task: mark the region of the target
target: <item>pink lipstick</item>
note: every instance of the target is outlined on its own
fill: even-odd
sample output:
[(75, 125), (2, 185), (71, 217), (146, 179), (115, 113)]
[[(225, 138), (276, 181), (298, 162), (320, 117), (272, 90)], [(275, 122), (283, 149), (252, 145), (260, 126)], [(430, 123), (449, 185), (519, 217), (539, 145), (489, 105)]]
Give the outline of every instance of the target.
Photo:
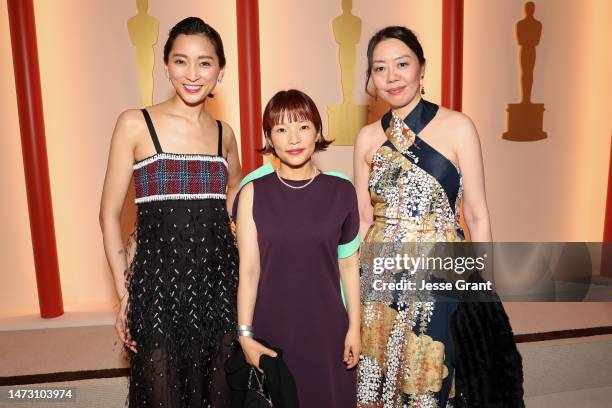
[(405, 88), (405, 86), (399, 86), (401, 87), (392, 88), (387, 90), (387, 94), (388, 93), (392, 95), (397, 95), (401, 93)]

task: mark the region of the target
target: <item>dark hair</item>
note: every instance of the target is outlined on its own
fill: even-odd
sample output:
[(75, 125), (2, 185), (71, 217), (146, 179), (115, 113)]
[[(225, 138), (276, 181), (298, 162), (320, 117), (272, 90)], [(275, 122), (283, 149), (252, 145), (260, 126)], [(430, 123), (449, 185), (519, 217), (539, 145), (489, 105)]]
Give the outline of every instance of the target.
[(263, 115), (262, 125), (266, 141), (265, 146), (258, 151), (263, 154), (275, 153), (274, 149), (270, 143), (271, 131), (273, 127), (281, 123), (286, 117), (290, 122), (310, 120), (314, 125), (317, 133), (319, 137), (315, 144), (315, 151), (320, 151), (325, 150), (333, 141), (329, 141), (324, 138), (322, 134), (322, 121), (318, 110), (313, 100), (305, 93), (295, 89), (290, 89), (277, 92), (270, 100), (265, 107)]
[(365, 89), (369, 95), (368, 86), (370, 80), (373, 62), (373, 52), (377, 45), (384, 40), (391, 39), (396, 39), (401, 41), (415, 53), (420, 64), (421, 65), (425, 64), (426, 60), (423, 51), (422, 47), (417, 37), (412, 30), (402, 26), (389, 26), (380, 30), (372, 36), (368, 43), (367, 52), (368, 68), (367, 66)]
[(219, 61), (220, 68), (224, 68), (226, 63), (223, 45), (220, 35), (217, 31), (198, 17), (187, 17), (179, 22), (170, 30), (168, 38), (164, 46), (164, 61), (167, 65), (169, 59), (169, 55), (176, 37), (181, 34), (188, 35), (193, 35), (200, 34), (205, 36), (213, 45)]

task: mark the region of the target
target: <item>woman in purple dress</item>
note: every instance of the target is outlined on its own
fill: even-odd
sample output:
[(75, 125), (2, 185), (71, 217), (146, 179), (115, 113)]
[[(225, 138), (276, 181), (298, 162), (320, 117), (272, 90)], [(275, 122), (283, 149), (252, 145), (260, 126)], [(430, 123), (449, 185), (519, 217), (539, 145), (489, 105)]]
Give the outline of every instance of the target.
[[(258, 169), (244, 179), (236, 214), (238, 245), (240, 258), (238, 300), (239, 340), (248, 362), (259, 369), (259, 359), (263, 354), (275, 357), (277, 353), (253, 339), (253, 335), (282, 350), (282, 357), (294, 376), (301, 408), (338, 407), (356, 407), (355, 367), (360, 355), (359, 276), (358, 269), (359, 219), (356, 195), (353, 185), (343, 175), (320, 172), (311, 161), (315, 151), (324, 150), (330, 143), (322, 137), (320, 116), (312, 99), (298, 90), (280, 91), (266, 105), (263, 120), (266, 145), (262, 153), (273, 153), (281, 163), (276, 171), (270, 163)], [(343, 304), (341, 284), (346, 298), (346, 309)]]

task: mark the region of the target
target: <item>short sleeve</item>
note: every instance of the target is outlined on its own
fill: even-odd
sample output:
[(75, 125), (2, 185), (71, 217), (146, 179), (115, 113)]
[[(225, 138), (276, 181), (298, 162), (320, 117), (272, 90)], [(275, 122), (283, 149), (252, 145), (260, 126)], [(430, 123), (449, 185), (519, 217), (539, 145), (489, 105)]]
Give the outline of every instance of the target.
[(342, 225), (341, 235), (338, 247), (338, 258), (345, 258), (350, 256), (356, 252), (359, 248), (360, 243), (359, 230), (359, 216), (356, 192), (350, 181), (349, 184), (349, 188), (346, 189), (346, 196), (344, 200), (346, 210), (345, 214), (345, 218)]

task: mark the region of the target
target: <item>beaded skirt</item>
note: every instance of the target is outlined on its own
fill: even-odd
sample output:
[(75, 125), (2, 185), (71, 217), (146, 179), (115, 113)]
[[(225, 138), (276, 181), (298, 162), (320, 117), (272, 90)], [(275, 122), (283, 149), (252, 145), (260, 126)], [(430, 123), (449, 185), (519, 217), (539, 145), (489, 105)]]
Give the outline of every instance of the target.
[(132, 337), (137, 343), (137, 353), (129, 352), (131, 368), (129, 407), (230, 407), (231, 399), (222, 364), (228, 356), (236, 321), (236, 299), (238, 264), (237, 248), (230, 229), (225, 200), (197, 200), (154, 201), (137, 205), (136, 253), (128, 271), (129, 301), (127, 315), (127, 323)]

